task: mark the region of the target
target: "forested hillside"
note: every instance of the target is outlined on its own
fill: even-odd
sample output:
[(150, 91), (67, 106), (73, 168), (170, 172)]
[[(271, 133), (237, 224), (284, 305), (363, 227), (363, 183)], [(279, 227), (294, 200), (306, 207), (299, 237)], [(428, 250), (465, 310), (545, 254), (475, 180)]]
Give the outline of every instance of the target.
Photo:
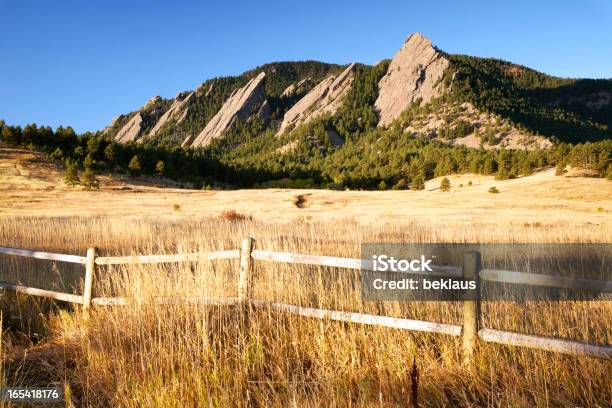
[(567, 142), (578, 142), (598, 140), (612, 137), (612, 80), (569, 79), (550, 76), (525, 67), (494, 59), (486, 59), (460, 55), (450, 55), (451, 66), (444, 79), (450, 89), (449, 97), (455, 101), (470, 102), (481, 110), (495, 113), (507, 118), (533, 132)]
[(399, 131), (374, 129), (355, 142), (349, 140), (342, 149), (325, 149), (314, 143), (307, 135), (322, 131), (323, 119), (302, 127), (296, 135), (303, 141), (286, 154), (277, 151), (289, 138), (256, 137), (230, 152), (219, 154), (210, 149), (197, 149), (157, 146), (134, 143), (118, 143), (91, 133), (78, 136), (71, 128), (60, 127), (54, 131), (48, 127), (27, 126), (23, 128), (7, 125), (0, 120), (0, 142), (8, 146), (18, 146), (47, 153), (75, 174), (83, 170), (83, 184), (87, 187), (96, 187), (95, 174), (117, 172), (133, 175), (157, 175), (188, 183), (197, 188), (216, 185), (243, 187), (291, 187), (377, 189), (422, 189), (425, 179), (455, 173), (467, 173), (494, 174), (499, 180), (529, 174), (536, 169), (556, 165), (560, 175), (566, 165), (587, 169), (600, 176), (612, 179), (612, 140), (571, 144), (560, 143), (547, 150), (495, 150), (473, 149), (420, 138), (407, 138)]
[(612, 80), (570, 79), (554, 77), (506, 61), (447, 54), (434, 47), (428, 39), (418, 33), (410, 35), (396, 55), (373, 66), (358, 64), (344, 66), (313, 61), (269, 63), (235, 77), (221, 77), (207, 80), (194, 90), (179, 93), (174, 99), (152, 98), (139, 110), (119, 117), (103, 131), (76, 136), (70, 128), (58, 128), (54, 133), (50, 128), (2, 126), (2, 141), (7, 144), (42, 149), (72, 168), (90, 169), (88, 173), (119, 170), (133, 174), (156, 174), (201, 185), (221, 183), (237, 186), (298, 186), (379, 189), (420, 189), (426, 179), (458, 172), (494, 174), (501, 179), (526, 175), (539, 168), (555, 165), (561, 175), (566, 164), (585, 168), (602, 177), (611, 177), (612, 101)]

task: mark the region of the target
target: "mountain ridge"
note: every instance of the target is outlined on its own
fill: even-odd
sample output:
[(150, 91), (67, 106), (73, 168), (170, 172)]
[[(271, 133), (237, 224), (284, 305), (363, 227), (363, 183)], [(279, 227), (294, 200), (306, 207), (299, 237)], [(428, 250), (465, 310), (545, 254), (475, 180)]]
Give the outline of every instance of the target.
[[(376, 127), (388, 127), (398, 122), (411, 105), (426, 105), (435, 102), (444, 107), (425, 124), (400, 123), (408, 137), (417, 134), (455, 144), (464, 144), (471, 147), (500, 148), (521, 148), (546, 147), (556, 140), (578, 141), (595, 140), (610, 137), (612, 124), (612, 81), (554, 77), (504, 60), (448, 54), (434, 46), (430, 40), (419, 32), (408, 36), (377, 84), (377, 97), (368, 109), (376, 113)], [(103, 135), (118, 141), (201, 147), (208, 146), (213, 140), (227, 136), (236, 127), (251, 121), (262, 121), (261, 129), (273, 129), (279, 138), (288, 128), (291, 134), (294, 129), (324, 114), (336, 115), (349, 89), (358, 85), (351, 78), (344, 86), (343, 93), (333, 100), (333, 106), (317, 113), (316, 105), (327, 93), (332, 77), (354, 70), (355, 64), (341, 66), (315, 61), (265, 63), (236, 77), (220, 77), (207, 80), (194, 90), (179, 92), (174, 99), (154, 98), (137, 111), (120, 116), (102, 131)], [(232, 107), (237, 116), (231, 113), (212, 131), (210, 121), (224, 116), (223, 108), (230, 109), (230, 98), (262, 72), (266, 73), (256, 99), (261, 112), (246, 112), (249, 98)], [(463, 122), (442, 123), (450, 118), (444, 112), (458, 103), (474, 114), (462, 117)], [(327, 124), (327, 133), (337, 134), (341, 140), (347, 139), (347, 133)], [(460, 116), (461, 112), (454, 112), (451, 116)], [(371, 69), (375, 66), (357, 64)]]

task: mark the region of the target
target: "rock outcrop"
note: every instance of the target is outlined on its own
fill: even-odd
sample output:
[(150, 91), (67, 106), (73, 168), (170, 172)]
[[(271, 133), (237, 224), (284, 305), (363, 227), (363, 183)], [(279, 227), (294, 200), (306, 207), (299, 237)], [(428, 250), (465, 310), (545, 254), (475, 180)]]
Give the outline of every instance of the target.
[[(129, 119), (127, 123), (120, 128), (114, 136), (114, 140), (122, 143), (141, 140), (145, 136), (150, 124), (157, 122), (158, 118), (164, 114), (163, 100), (159, 95), (152, 98)], [(117, 119), (114, 119), (110, 126), (104, 131), (106, 132), (111, 130), (113, 126), (117, 123)]]
[(199, 147), (208, 145), (215, 139), (220, 137), (227, 130), (237, 121), (244, 121), (254, 115), (267, 119), (269, 112), (264, 87), (265, 73), (262, 72), (252, 79), (243, 87), (234, 91), (220, 109), (206, 125), (202, 131), (195, 138), (189, 137), (184, 140), (183, 146)]
[(353, 63), (346, 68), (342, 73), (337, 76), (328, 76), (317, 85), (286, 112), (277, 134), (279, 136), (284, 133), (287, 128), (297, 126), (326, 113), (335, 113), (341, 105), (343, 98), (350, 90), (354, 79), (354, 72), (355, 64)]
[(192, 92), (182, 92), (177, 95), (169, 109), (165, 112), (157, 122), (153, 128), (148, 133), (147, 137), (151, 137), (155, 136), (160, 129), (167, 123), (171, 120), (175, 120), (177, 124), (180, 123), (186, 118), (188, 111), (188, 102), (192, 97), (194, 93)]
[(129, 121), (118, 131), (114, 138), (118, 142), (124, 143), (137, 140), (142, 129), (143, 119), (142, 115), (139, 111), (131, 117)]
[(411, 103), (418, 99), (425, 103), (442, 94), (443, 90), (440, 81), (446, 69), (449, 65), (449, 61), (433, 47), (431, 41), (418, 33), (413, 33), (406, 40), (404, 44), (392, 60), (385, 75), (379, 82), (379, 95), (375, 103), (375, 107), (380, 117), (379, 126), (386, 126), (399, 116)]
[(311, 78), (306, 78), (301, 80), (296, 83), (290, 85), (285, 89), (281, 95), (283, 97), (290, 97), (296, 94), (298, 94), (304, 92), (312, 82)]

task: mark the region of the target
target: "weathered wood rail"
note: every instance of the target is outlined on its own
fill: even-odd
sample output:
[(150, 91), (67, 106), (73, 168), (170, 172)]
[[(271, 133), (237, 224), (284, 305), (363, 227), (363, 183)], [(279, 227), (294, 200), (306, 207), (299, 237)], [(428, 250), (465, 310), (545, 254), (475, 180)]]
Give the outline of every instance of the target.
[(255, 261), (324, 266), (353, 270), (372, 270), (372, 262), (367, 260), (316, 255), (258, 250), (254, 250), (254, 239), (245, 238), (240, 249), (198, 253), (155, 255), (103, 257), (96, 256), (95, 248), (90, 248), (85, 256), (69, 255), (4, 247), (0, 247), (0, 254), (12, 255), (39, 259), (82, 264), (86, 266), (83, 295), (78, 295), (28, 287), (0, 281), (0, 288), (82, 305), (85, 317), (89, 308), (93, 305), (103, 306), (128, 305), (128, 300), (120, 297), (92, 298), (93, 283), (97, 266), (111, 265), (197, 262), (205, 260), (239, 259), (239, 277), (237, 297), (157, 297), (152, 300), (156, 304), (182, 302), (209, 305), (249, 305), (253, 307), (264, 307), (300, 316), (408, 330), (427, 332), (461, 337), (465, 364), (471, 364), (479, 341), (529, 348), (580, 356), (589, 356), (604, 359), (612, 359), (612, 346), (583, 343), (574, 340), (523, 334), (481, 327), (480, 280), (561, 288), (572, 288), (612, 292), (612, 281), (605, 281), (481, 268), (479, 252), (465, 253), (463, 266), (435, 266), (426, 275), (470, 279), (477, 281), (476, 295), (463, 302), (463, 326), (443, 323), (343, 311), (321, 309), (252, 298), (252, 274)]

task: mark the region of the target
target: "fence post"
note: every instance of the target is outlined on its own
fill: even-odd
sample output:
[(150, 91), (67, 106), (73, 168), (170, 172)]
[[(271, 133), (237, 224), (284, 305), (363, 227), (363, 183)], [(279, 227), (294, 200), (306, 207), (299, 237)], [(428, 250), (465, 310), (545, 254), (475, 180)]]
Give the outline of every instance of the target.
[(238, 300), (241, 302), (246, 302), (251, 298), (252, 282), (253, 260), (251, 256), (255, 239), (250, 237), (243, 239), (240, 255), (240, 272), (238, 288)]
[(481, 257), (479, 252), (469, 252), (464, 255), (463, 266), (463, 278), (467, 280), (473, 280), (476, 284), (476, 289), (466, 291), (463, 309), (463, 324), (462, 335), (463, 357), (463, 362), (465, 366), (470, 366), (472, 363), (478, 337), (478, 332), (480, 324), (480, 285), (479, 272), (481, 268)]
[(83, 296), (83, 307), (84, 317), (88, 319), (89, 310), (91, 303), (94, 276), (96, 267), (95, 263), (96, 253), (96, 248), (89, 248), (87, 251), (85, 276)]

